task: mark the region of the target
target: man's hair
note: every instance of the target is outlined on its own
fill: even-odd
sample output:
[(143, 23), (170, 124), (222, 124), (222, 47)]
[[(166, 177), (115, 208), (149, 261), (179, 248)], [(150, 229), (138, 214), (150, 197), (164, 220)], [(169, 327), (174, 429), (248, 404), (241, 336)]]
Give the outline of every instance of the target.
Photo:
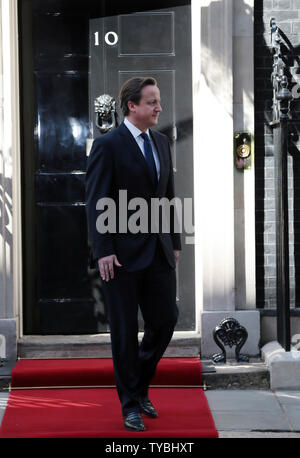
[(157, 85), (157, 81), (151, 77), (133, 77), (125, 82), (122, 87), (120, 91), (120, 105), (124, 116), (127, 116), (129, 113), (128, 102), (131, 101), (135, 103), (135, 104), (139, 104), (141, 97), (141, 92), (144, 87), (148, 85)]

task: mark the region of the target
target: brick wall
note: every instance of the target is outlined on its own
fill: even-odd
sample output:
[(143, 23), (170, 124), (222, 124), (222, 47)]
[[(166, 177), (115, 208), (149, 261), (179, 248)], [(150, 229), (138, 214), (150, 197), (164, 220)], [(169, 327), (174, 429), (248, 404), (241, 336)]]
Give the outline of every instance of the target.
[[(257, 269), (256, 275), (257, 287), (257, 307), (269, 309), (276, 308), (276, 248), (275, 223), (274, 159), (274, 154), (272, 130), (268, 124), (272, 117), (272, 87), (270, 79), (273, 61), (270, 44), (270, 18), (274, 17), (278, 26), (288, 38), (293, 48), (293, 53), (286, 51), (289, 65), (291, 89), (295, 84), (290, 76), (300, 73), (300, 0), (255, 0), (254, 4), (255, 26), (255, 133), (256, 155), (255, 167), (256, 177), (256, 235)], [(290, 282), (291, 307), (300, 306), (300, 296), (295, 279), (300, 278), (300, 156), (298, 135), (300, 119), (300, 98), (292, 101), (291, 110), (293, 121), (291, 128), (294, 134), (293, 140), (290, 144), (288, 162), (289, 190)]]

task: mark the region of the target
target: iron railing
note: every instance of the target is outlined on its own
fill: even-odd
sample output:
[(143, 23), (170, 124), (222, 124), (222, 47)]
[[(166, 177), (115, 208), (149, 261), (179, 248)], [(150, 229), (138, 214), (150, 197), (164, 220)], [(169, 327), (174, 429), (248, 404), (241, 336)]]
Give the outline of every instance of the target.
[(273, 17), (270, 22), (271, 32), (271, 39), (273, 54), (273, 69), (272, 73), (273, 97), (273, 119), (270, 124), (273, 128), (274, 138), (275, 191), (276, 211), (276, 261), (277, 283), (277, 340), (286, 351), (290, 351), (290, 299), (289, 276), (289, 229), (288, 206), (288, 140), (290, 115), (289, 114), (292, 95), (288, 88), (288, 79), (286, 73), (287, 69), (282, 54), (282, 47), (283, 41), (279, 29), (276, 24), (276, 20)]

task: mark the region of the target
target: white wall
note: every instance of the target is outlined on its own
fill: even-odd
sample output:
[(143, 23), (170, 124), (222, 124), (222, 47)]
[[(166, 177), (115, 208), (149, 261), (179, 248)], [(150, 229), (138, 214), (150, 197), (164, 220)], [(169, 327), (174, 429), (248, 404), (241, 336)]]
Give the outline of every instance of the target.
[(201, 0), (200, 4), (201, 24), (201, 57), (200, 70), (195, 87), (196, 96), (194, 125), (199, 125), (194, 151), (195, 169), (195, 210), (196, 215), (195, 222), (199, 256), (196, 256), (197, 268), (202, 274), (202, 282), (198, 289), (197, 298), (201, 316), (201, 356), (209, 356), (219, 350), (213, 341), (212, 332), (221, 319), (230, 316), (237, 318), (250, 335), (243, 351), (253, 355), (258, 353), (258, 345), (260, 334), (259, 313), (255, 308), (255, 231), (254, 168), (246, 172), (238, 172), (235, 168), (233, 157), (234, 133), (240, 131), (254, 132), (253, 72), (253, 0)]

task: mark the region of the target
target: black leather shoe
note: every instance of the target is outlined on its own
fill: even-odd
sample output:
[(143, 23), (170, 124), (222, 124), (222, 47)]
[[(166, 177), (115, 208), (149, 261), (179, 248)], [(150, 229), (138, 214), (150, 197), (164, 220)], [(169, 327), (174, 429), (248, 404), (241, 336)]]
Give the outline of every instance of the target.
[(146, 429), (142, 418), (140, 413), (138, 412), (131, 412), (125, 416), (124, 419), (124, 425), (125, 429), (133, 431), (143, 431)]
[(148, 397), (144, 397), (146, 398), (141, 398), (139, 402), (140, 406), (141, 413), (142, 413), (152, 418), (154, 418), (158, 417), (158, 414), (156, 410), (151, 402)]

